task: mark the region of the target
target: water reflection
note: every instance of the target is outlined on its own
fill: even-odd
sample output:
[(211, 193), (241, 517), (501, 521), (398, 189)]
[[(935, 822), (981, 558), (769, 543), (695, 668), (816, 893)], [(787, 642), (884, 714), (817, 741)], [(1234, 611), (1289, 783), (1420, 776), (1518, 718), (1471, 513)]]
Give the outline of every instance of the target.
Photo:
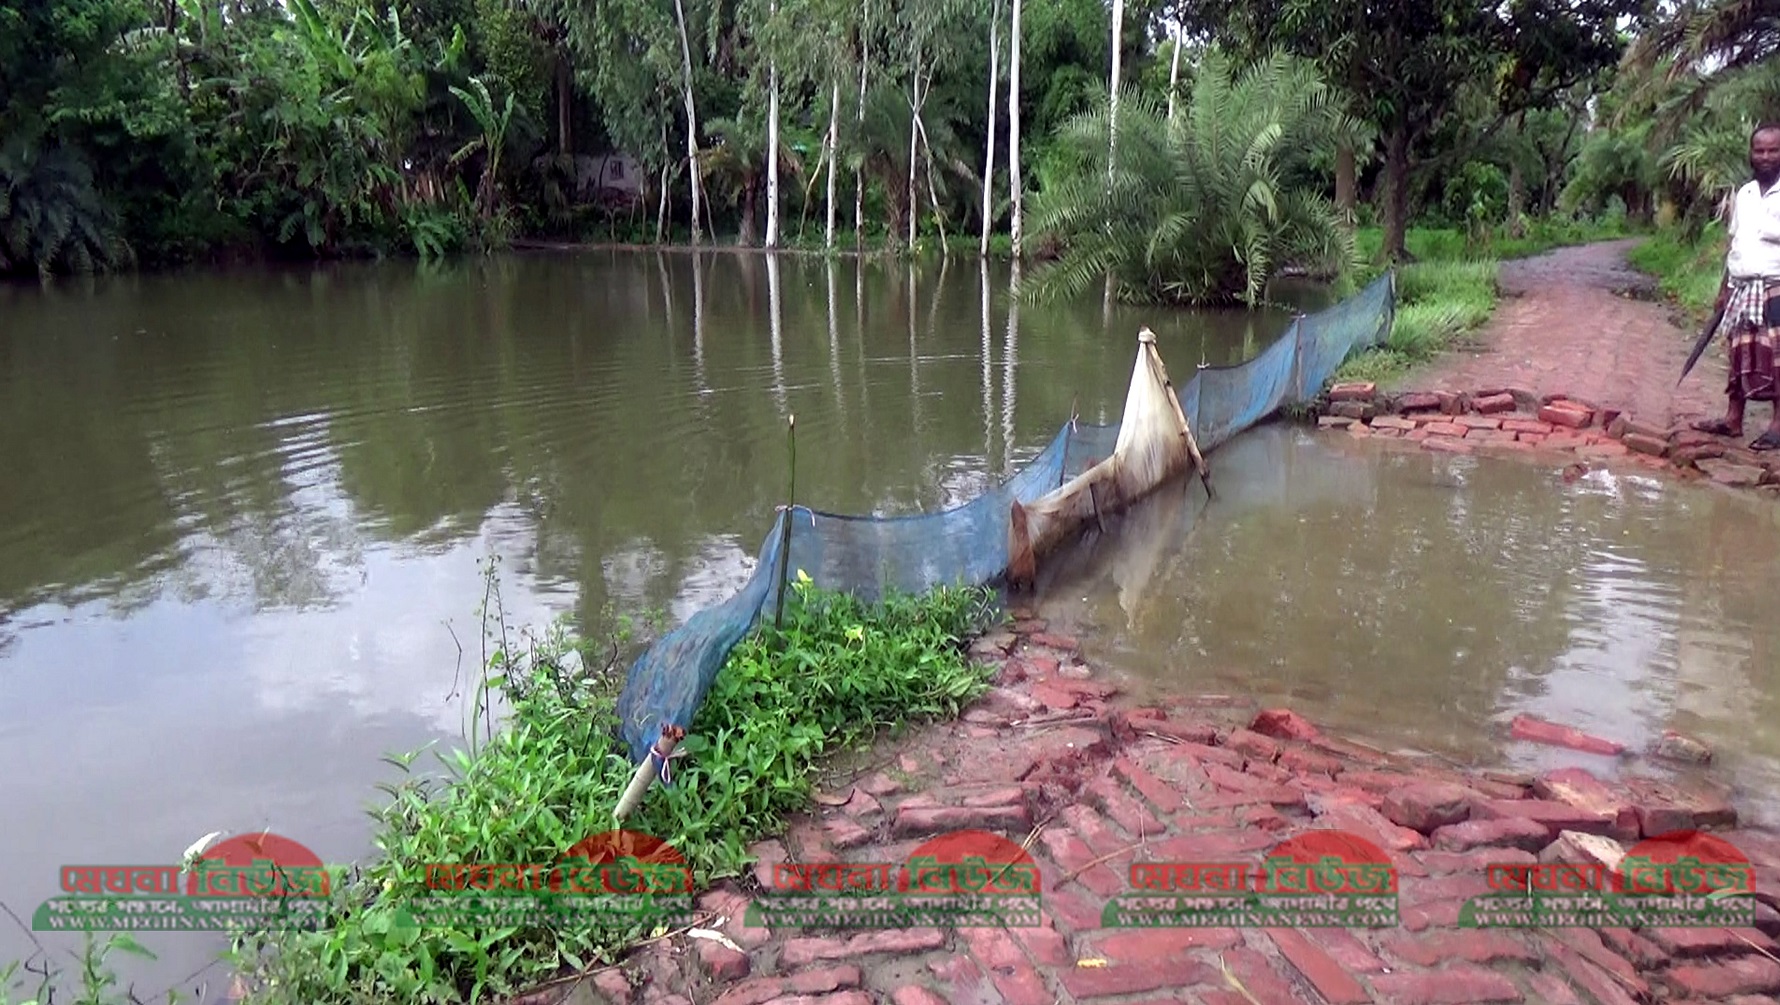
[[(1511, 462), (1396, 450), (1273, 426), (1246, 435), (1219, 450), (1214, 503), (1194, 481), (1180, 484), (1123, 518), (1110, 536), (1087, 539), (1051, 572), (1046, 605), (1057, 615), (1081, 622), (1098, 653), (1130, 673), (1142, 689), (1256, 693), (1390, 743), (1492, 762), (1501, 754), (1506, 723), (1522, 711), (1580, 726), (1642, 748), (1667, 727), (1698, 734), (1719, 749), (1722, 763), (1765, 814), (1780, 806), (1780, 664), (1774, 649), (1780, 634), (1767, 603), (1780, 589), (1773, 506), (1763, 501), (1600, 472), (1569, 486), (1552, 470)], [(1572, 754), (1511, 743), (1506, 753), (1529, 768), (1573, 762)]]
[[(473, 259), (425, 269), (408, 264), (128, 277), (47, 291), (0, 289), (8, 324), (0, 337), (0, 468), (17, 474), (0, 485), (0, 755), (17, 769), (0, 787), (7, 818), (33, 823), (4, 833), (0, 902), (27, 909), (53, 892), (60, 861), (161, 861), (209, 830), (273, 827), (340, 861), (366, 854), (363, 806), (390, 772), (377, 756), (460, 735), (469, 675), (483, 652), (481, 560), (493, 554), (510, 625), (663, 609), (676, 620), (729, 595), (745, 578), (785, 486), (785, 416), (797, 415), (798, 498), (823, 509), (894, 514), (962, 502), (1046, 443), (1074, 405), (1090, 418), (1122, 403), (1137, 327), (1150, 324), (1174, 367), (1233, 358), (1253, 332), (1282, 332), (1287, 318), (1119, 310), (1108, 332), (1093, 302), (1024, 312), (1008, 300), (1008, 267), (948, 268), (719, 253), (601, 254)], [(184, 937), (149, 941), (164, 958), (142, 981), (183, 976), (212, 946)], [(0, 933), (0, 960), (23, 954), (17, 932)]]

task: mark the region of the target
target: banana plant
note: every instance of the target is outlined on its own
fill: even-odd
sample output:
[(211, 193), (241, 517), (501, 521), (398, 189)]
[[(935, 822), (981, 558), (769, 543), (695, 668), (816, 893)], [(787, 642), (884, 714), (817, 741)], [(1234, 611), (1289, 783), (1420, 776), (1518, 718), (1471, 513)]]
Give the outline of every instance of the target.
[(464, 144), (448, 160), (453, 168), (479, 151), (486, 154), (475, 200), (478, 215), (485, 220), (492, 216), (496, 207), (498, 178), (502, 154), (515, 107), (515, 96), (509, 92), (498, 113), (486, 84), (479, 76), (470, 78), (468, 89), (451, 86), (450, 91), (461, 100), (481, 131), (481, 135)]

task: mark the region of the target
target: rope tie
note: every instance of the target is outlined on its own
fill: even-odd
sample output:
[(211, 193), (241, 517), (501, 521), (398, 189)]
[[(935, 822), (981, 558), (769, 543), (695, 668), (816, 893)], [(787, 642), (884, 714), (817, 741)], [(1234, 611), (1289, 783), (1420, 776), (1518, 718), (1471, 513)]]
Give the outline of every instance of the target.
[(658, 762), (658, 776), (663, 785), (672, 785), (670, 770), (671, 761), (684, 757), (686, 752), (677, 748), (672, 754), (663, 756), (657, 746), (652, 745), (647, 753), (650, 759)]

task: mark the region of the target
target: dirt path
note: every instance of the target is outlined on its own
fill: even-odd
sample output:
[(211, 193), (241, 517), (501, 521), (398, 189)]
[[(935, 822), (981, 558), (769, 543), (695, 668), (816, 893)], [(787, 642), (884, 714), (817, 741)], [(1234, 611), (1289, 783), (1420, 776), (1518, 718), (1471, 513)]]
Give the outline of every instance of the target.
[(1628, 291), (1651, 289), (1651, 280), (1626, 264), (1625, 253), (1638, 242), (1634, 239), (1560, 249), (1534, 258), (1504, 262), (1500, 273), (1504, 295), (1492, 320), (1479, 335), (1480, 350), (1450, 352), (1430, 368), (1398, 380), (1399, 389), (1456, 391), (1487, 387), (1520, 387), (1538, 394), (1562, 393), (1666, 427), (1723, 412), (1726, 365), (1723, 346), (1710, 348), (1680, 388), (1675, 385), (1695, 333), (1676, 327), (1669, 307), (1628, 295)]

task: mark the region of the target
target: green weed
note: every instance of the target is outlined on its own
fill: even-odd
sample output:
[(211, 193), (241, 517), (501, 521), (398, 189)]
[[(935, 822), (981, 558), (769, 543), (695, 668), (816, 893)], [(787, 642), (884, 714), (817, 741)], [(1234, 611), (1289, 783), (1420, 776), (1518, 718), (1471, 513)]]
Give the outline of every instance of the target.
[[(57, 979), (66, 976), (63, 972), (49, 968), (47, 952), (39, 946), (39, 955), (43, 957), (40, 968), (16, 961), (0, 966), (0, 1005), (53, 1005), (64, 1002), (77, 1005), (134, 1005), (142, 1000), (132, 991), (118, 988), (119, 980), (106, 961), (114, 951), (154, 960), (154, 954), (128, 935), (120, 933), (95, 941), (89, 933), (83, 942), (76, 988), (56, 987)], [(35, 975), (36, 990), (27, 998), (15, 1003), (12, 995), (15, 989), (27, 983), (23, 974)], [(175, 1005), (182, 998), (176, 991), (168, 991), (165, 998), (169, 1005)]]
[(1723, 224), (1715, 221), (1705, 228), (1699, 240), (1690, 242), (1679, 229), (1664, 229), (1632, 249), (1627, 258), (1633, 266), (1657, 279), (1659, 291), (1666, 299), (1677, 304), (1697, 323), (1704, 322), (1709, 314), (1723, 276), (1725, 243)]
[[(425, 895), (427, 863), (551, 863), (583, 837), (613, 829), (611, 811), (633, 768), (612, 745), (617, 724), (611, 701), (615, 678), (585, 671), (586, 662), (565, 658), (574, 643), (563, 631), (514, 647), (500, 646), (490, 660), (488, 687), (501, 690), (509, 707), (506, 725), (478, 748), (439, 755), (446, 776), (387, 787), (392, 801), (374, 812), (379, 859), (346, 875), (325, 923), (311, 930), (251, 934), (236, 940), (235, 959), (257, 988), (250, 1001), (303, 1003), (484, 1001), (568, 971), (612, 961), (627, 946), (659, 934), (641, 922), (479, 930), (417, 928), (398, 909), (406, 898)], [(992, 594), (980, 589), (943, 588), (918, 597), (895, 596), (873, 605), (815, 589), (800, 572), (781, 628), (765, 622), (732, 651), (680, 749), (672, 787), (656, 786), (624, 827), (664, 838), (684, 855), (698, 884), (740, 873), (749, 863), (748, 844), (780, 830), (785, 814), (807, 807), (823, 756), (911, 722), (954, 715), (987, 687), (985, 672), (965, 657), (963, 640), (993, 620)], [(391, 760), (406, 769), (413, 756)]]
[(1352, 357), (1336, 372), (1335, 381), (1388, 381), (1450, 347), (1489, 320), (1499, 296), (1497, 281), (1499, 265), (1496, 261), (1447, 261), (1416, 262), (1399, 268), (1397, 275), (1398, 303), (1392, 329), (1384, 346)]

